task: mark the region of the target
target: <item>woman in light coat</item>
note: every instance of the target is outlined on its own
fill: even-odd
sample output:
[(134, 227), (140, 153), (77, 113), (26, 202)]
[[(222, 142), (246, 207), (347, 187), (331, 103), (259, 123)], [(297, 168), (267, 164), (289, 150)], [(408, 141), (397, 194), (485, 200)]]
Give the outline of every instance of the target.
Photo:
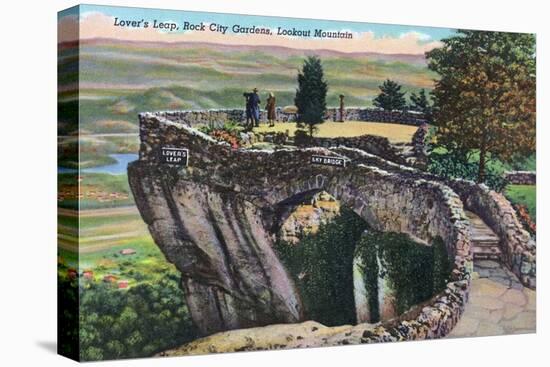
[(271, 91), (268, 96), (266, 106), (265, 108), (267, 112), (267, 118), (269, 123), (269, 127), (275, 127), (274, 123), (276, 119), (276, 99), (273, 93)]

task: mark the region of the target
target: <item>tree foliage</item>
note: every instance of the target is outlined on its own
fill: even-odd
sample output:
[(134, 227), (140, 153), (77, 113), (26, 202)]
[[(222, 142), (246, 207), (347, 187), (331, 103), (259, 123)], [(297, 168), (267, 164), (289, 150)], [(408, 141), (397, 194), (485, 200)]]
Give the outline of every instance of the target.
[[(79, 299), (78, 279), (71, 279), (67, 277), (58, 276), (58, 306), (57, 310), (58, 326), (57, 330), (58, 336), (58, 352), (63, 355), (77, 360), (79, 356), (79, 324), (78, 305)], [(68, 269), (64, 267), (65, 272)]]
[(383, 84), (379, 86), (380, 94), (375, 98), (373, 102), (375, 106), (383, 109), (387, 111), (400, 110), (405, 110), (406, 108), (405, 92), (401, 92), (402, 86), (395, 82), (389, 79), (387, 79)]
[(294, 102), (298, 110), (298, 122), (307, 125), (311, 137), (313, 135), (316, 125), (323, 122), (326, 109), (326, 97), (328, 89), (328, 85), (324, 78), (324, 72), (320, 58), (315, 56), (309, 56), (304, 62), (303, 66), (297, 77), (298, 85)]
[[(61, 279), (59, 284), (62, 294), (76, 294), (79, 299), (79, 321), (78, 336), (81, 361), (88, 361), (126, 358), (149, 357), (159, 352), (182, 344), (197, 337), (197, 333), (191, 322), (179, 284), (179, 276), (170, 275), (154, 283), (142, 283), (125, 290), (121, 290), (110, 284), (99, 281), (88, 281), (80, 284), (80, 289), (75, 292), (71, 291), (75, 288), (69, 279)], [(64, 297), (60, 303), (60, 308), (76, 310), (73, 298)]]
[(487, 160), (494, 159), (509, 162), (518, 157), (528, 155), (535, 150), (535, 119), (536, 77), (535, 40), (534, 35), (528, 34), (459, 30), (457, 35), (442, 40), (443, 46), (427, 52), (429, 68), (440, 75), (433, 92), (435, 105), (434, 112), (434, 122), (438, 127), (436, 135), (437, 143), (449, 151), (454, 151), (466, 156), (472, 150), (480, 152), (477, 177), (478, 182), (485, 181)]
[[(441, 177), (446, 178), (455, 179), (460, 178), (474, 181), (478, 178), (479, 164), (472, 159), (470, 154), (466, 155), (461, 154), (455, 151), (450, 152), (446, 151), (442, 152), (432, 151), (429, 157), (429, 163), (427, 168), (429, 172)], [(505, 188), (508, 182), (503, 175), (503, 170), (496, 167), (498, 162), (486, 166), (484, 182), (490, 189), (500, 192)]]
[(432, 104), (426, 94), (425, 90), (421, 89), (419, 93), (411, 92), (410, 99), (411, 103), (409, 107), (410, 110), (415, 111), (422, 113), (427, 121), (430, 122), (432, 121)]

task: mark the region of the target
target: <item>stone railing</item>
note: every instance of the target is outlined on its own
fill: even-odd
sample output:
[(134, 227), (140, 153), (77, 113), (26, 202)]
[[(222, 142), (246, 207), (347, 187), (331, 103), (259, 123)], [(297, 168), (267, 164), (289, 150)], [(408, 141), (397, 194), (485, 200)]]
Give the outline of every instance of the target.
[(502, 260), (518, 277), (523, 284), (530, 288), (536, 288), (536, 245), (534, 241), (520, 223), (511, 204), (503, 195), (492, 190), (482, 184), (477, 184), (471, 181), (461, 180), (455, 180), (448, 183), (461, 198), (465, 208), (477, 214), (499, 237), (502, 253)]
[(512, 184), (527, 185), (536, 185), (536, 171), (509, 171), (504, 173), (504, 178)]
[(413, 152), (415, 156), (419, 162), (421, 166), (426, 167), (428, 163), (428, 155), (426, 143), (426, 139), (429, 131), (428, 123), (422, 123), (413, 135), (411, 143), (413, 147)]
[(343, 119), (342, 118), (339, 108), (328, 108), (325, 117), (326, 121), (341, 121), (339, 120), (350, 121), (364, 121), (379, 122), (394, 123), (419, 126), (427, 121), (422, 114), (412, 111), (386, 111), (381, 109), (371, 108), (365, 108), (349, 107), (344, 109), (344, 114)]
[[(208, 110), (192, 110), (170, 111), (163, 111), (154, 113), (159, 117), (163, 117), (169, 120), (192, 126), (203, 124), (210, 125), (214, 127), (221, 127), (225, 122), (230, 121), (241, 123), (246, 121), (245, 109), (210, 109)], [(344, 121), (359, 121), (382, 122), (404, 124), (419, 126), (426, 122), (422, 114), (410, 111), (386, 111), (378, 109), (367, 108), (347, 107), (344, 113)], [(280, 106), (276, 110), (277, 120), (283, 122), (295, 122), (298, 114), (284, 111)], [(328, 108), (325, 115), (325, 121), (340, 121), (340, 110), (337, 108)], [(265, 110), (260, 110), (260, 120), (265, 122), (267, 119), (267, 114)]]
[(310, 145), (329, 148), (342, 146), (359, 149), (378, 156), (390, 161), (402, 164), (406, 163), (405, 158), (400, 155), (394, 146), (390, 143), (388, 139), (384, 137), (372, 135), (364, 135), (360, 136), (354, 137), (320, 138), (315, 137), (311, 139)]

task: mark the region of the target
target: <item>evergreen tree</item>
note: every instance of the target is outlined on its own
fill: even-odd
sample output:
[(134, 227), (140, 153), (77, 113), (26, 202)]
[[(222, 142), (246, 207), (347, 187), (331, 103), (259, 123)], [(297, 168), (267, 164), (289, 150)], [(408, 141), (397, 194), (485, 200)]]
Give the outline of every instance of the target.
[(424, 89), (421, 89), (418, 95), (412, 91), (410, 98), (411, 103), (409, 107), (410, 110), (420, 112), (424, 115), (425, 119), (430, 123), (432, 119), (432, 106), (426, 94)]
[(381, 92), (374, 100), (374, 105), (387, 111), (400, 110), (406, 110), (406, 102), (404, 96), (406, 92), (401, 92), (401, 85), (387, 78), (379, 88)]
[(295, 103), (298, 110), (298, 122), (308, 125), (310, 138), (315, 130), (315, 125), (323, 123), (326, 110), (326, 98), (328, 86), (324, 78), (324, 73), (320, 58), (313, 56), (309, 56), (304, 62), (302, 69), (298, 74), (298, 89), (296, 90)]
[(509, 162), (519, 157), (531, 154), (535, 149), (536, 93), (536, 78), (535, 37), (531, 34), (459, 30), (457, 35), (442, 40), (444, 46), (429, 51), (426, 55), (429, 62), (429, 68), (440, 75), (433, 92), (434, 102), (434, 123), (438, 126), (436, 136), (437, 142), (448, 150), (467, 156), (474, 152), (479, 155), (477, 181), (485, 182), (487, 162), (491, 159)]

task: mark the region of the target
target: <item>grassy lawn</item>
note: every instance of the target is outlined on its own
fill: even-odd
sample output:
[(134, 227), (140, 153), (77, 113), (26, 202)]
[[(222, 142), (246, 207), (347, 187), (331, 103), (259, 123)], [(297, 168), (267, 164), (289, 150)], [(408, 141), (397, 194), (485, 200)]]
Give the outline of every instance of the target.
[[(315, 134), (316, 137), (353, 137), (367, 134), (387, 137), (393, 143), (410, 142), (414, 133), (418, 127), (399, 124), (358, 121), (347, 121), (343, 123), (335, 122), (325, 122), (317, 126), (318, 130)], [(259, 127), (254, 129), (254, 132), (284, 132), (288, 130), (290, 136), (293, 136), (297, 128), (295, 123), (276, 123), (274, 127), (269, 127), (263, 122)]]
[(525, 205), (527, 208), (532, 219), (536, 221), (536, 185), (508, 185), (505, 191), (505, 195), (512, 203)]

